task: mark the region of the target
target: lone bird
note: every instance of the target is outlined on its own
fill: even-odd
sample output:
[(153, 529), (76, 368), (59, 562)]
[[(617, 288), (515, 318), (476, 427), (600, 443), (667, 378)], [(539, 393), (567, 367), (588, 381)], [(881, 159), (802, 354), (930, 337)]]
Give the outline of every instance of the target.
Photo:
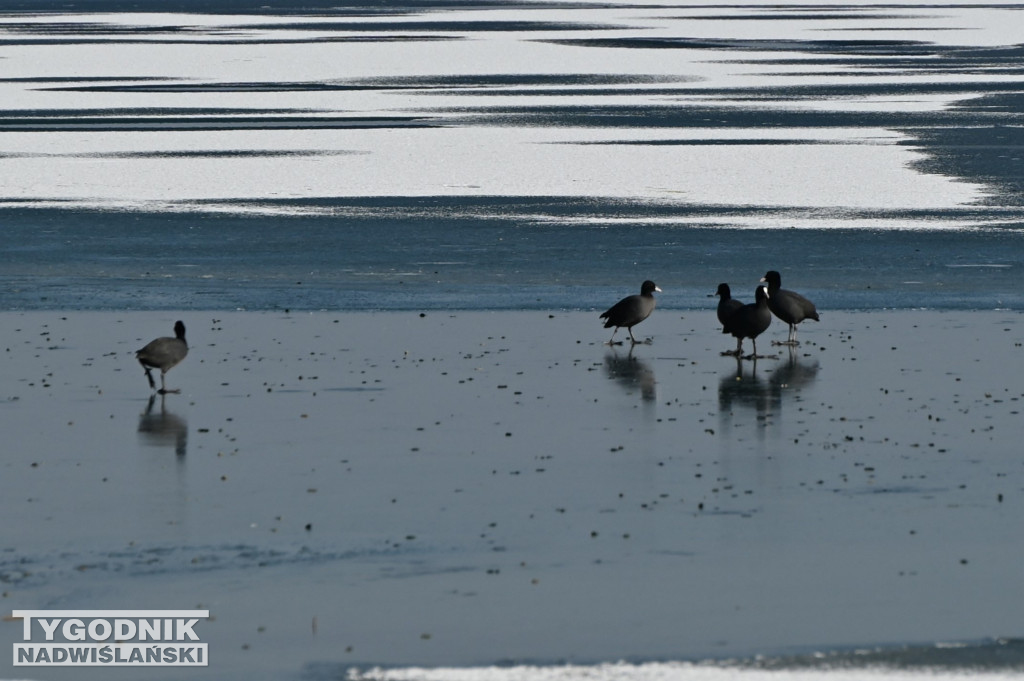
[(643, 282), (640, 294), (627, 296), (621, 300), (601, 315), (600, 319), (607, 319), (604, 328), (616, 327), (609, 342), (610, 346), (619, 327), (626, 327), (633, 344), (639, 343), (632, 334), (631, 328), (646, 319), (655, 310), (656, 302), (652, 292), (662, 292), (653, 281), (648, 280)]
[(165, 374), (179, 363), (187, 356), (188, 346), (185, 337), (185, 327), (182, 321), (177, 321), (174, 326), (175, 337), (162, 337), (155, 339), (136, 352), (136, 357), (144, 369), (151, 388), (155, 389), (155, 383), (151, 373), (151, 369), (159, 369), (161, 373), (161, 387), (158, 394), (179, 393), (181, 389), (169, 390), (165, 388)]
[(742, 357), (742, 342), (744, 338), (750, 338), (753, 345), (753, 353), (746, 359), (756, 359), (762, 356), (757, 355), (756, 344), (756, 337), (765, 331), (771, 323), (772, 314), (769, 308), (769, 293), (767, 287), (758, 286), (755, 292), (755, 303), (743, 305), (725, 320), (723, 332), (728, 333), (737, 338), (737, 347), (735, 351), (726, 351), (721, 354)]
[(731, 297), (731, 291), (728, 283), (720, 283), (717, 288), (716, 295), (720, 298), (717, 309), (717, 315), (719, 322), (723, 324), (723, 333), (727, 333), (724, 328), (726, 323), (726, 319), (743, 306), (742, 302)]
[(760, 281), (768, 284), (769, 302), (769, 308), (778, 318), (789, 325), (789, 335), (787, 341), (776, 343), (782, 345), (800, 345), (796, 338), (797, 330), (795, 326), (807, 318), (819, 322), (819, 316), (813, 303), (798, 293), (781, 288), (781, 275), (776, 271), (768, 271)]

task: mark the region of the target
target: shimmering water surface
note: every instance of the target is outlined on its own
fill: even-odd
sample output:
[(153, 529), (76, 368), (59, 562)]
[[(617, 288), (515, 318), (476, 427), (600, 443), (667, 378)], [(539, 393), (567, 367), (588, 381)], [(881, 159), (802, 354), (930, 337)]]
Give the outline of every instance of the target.
[(165, 3), (104, 2), (67, 3), (62, 13), (32, 2), (16, 3), (0, 16), (0, 259), (0, 304), (7, 308), (272, 309), (591, 308), (651, 277), (665, 290), (663, 306), (698, 308), (720, 280), (746, 293), (769, 268), (831, 308), (931, 307), (987, 309), (1020, 305), (1022, 55), (1015, 29), (1023, 7), (1017, 3), (898, 5), (812, 4), (728, 6), (643, 3)]

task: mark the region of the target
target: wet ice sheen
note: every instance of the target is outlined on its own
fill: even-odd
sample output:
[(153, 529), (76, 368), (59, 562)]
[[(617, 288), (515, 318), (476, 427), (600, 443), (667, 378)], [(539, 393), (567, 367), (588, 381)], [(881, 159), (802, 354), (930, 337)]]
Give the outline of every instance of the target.
[[(801, 332), (803, 346), (792, 355), (740, 365), (718, 352), (733, 347), (710, 308), (696, 312), (657, 310), (639, 334), (654, 340), (633, 350), (609, 348), (596, 313), (510, 312), (406, 313), (5, 313), (1, 342), (6, 377), (0, 426), (11, 442), (0, 492), (18, 523), (7, 526), (0, 563), (12, 608), (58, 602), (120, 608), (149, 598), (211, 609), (209, 673), (218, 678), (336, 678), (350, 667), (485, 667), (497, 663), (544, 663), (547, 674), (588, 674), (597, 662), (749, 659), (765, 653), (785, 670), (814, 662), (782, 656), (863, 646), (884, 651), (918, 643), (922, 665), (956, 666), (933, 647), (948, 640), (976, 646), (977, 664), (1020, 669), (983, 643), (991, 636), (1014, 636), (1019, 617), (1010, 593), (1020, 576), (1020, 388), (1007, 370), (1021, 353), (1021, 320), (1012, 312), (834, 312)], [(183, 393), (148, 402), (149, 388), (131, 353), (144, 338), (179, 317), (189, 324), (192, 353), (175, 371)], [(637, 678), (725, 672), (672, 664), (626, 670)], [(787, 331), (775, 323), (762, 339), (783, 339)], [(758, 677), (762, 671), (748, 666), (734, 673)], [(910, 664), (882, 657), (870, 664)]]

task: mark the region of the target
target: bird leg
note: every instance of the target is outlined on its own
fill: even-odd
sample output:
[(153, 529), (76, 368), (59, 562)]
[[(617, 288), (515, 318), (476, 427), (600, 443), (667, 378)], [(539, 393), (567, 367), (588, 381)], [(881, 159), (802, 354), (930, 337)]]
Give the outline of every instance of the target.
[(756, 339), (752, 339), (753, 349), (753, 353), (744, 358), (749, 360), (766, 359), (778, 359), (778, 355), (761, 355), (757, 354), (756, 345)]
[(795, 325), (790, 325), (789, 335), (786, 341), (772, 341), (772, 346), (789, 346), (791, 347), (799, 345), (799, 341), (797, 341), (795, 337), (796, 336)]
[(722, 351), (721, 354), (723, 356), (734, 356), (738, 358), (742, 358), (742, 338), (737, 338), (737, 346), (735, 350), (729, 351)]
[(788, 337), (786, 341), (773, 341), (771, 345), (776, 345), (795, 346), (799, 345), (799, 341), (796, 338), (796, 325), (790, 323)]
[(158, 393), (162, 395), (171, 393), (176, 394), (180, 393), (180, 389), (165, 389), (165, 372), (161, 372), (161, 387)]
[(753, 349), (752, 354), (748, 355), (745, 359), (751, 360), (755, 360), (760, 357), (757, 355), (756, 344), (756, 338), (752, 338), (752, 343)]
[(632, 335), (631, 328), (627, 327), (627, 329), (629, 332), (631, 339), (633, 345), (640, 344), (644, 344), (649, 345), (653, 343), (653, 340), (650, 338), (640, 341), (638, 340)]
[(152, 377), (150, 368), (145, 365), (142, 365), (151, 388), (151, 389), (155, 389), (155, 383), (153, 377)]

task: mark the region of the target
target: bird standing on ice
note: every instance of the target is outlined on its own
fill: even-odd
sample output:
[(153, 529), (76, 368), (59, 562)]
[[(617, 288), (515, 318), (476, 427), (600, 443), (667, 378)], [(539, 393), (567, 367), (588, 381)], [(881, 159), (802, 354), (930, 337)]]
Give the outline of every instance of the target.
[(742, 359), (742, 342), (744, 338), (750, 338), (753, 346), (753, 352), (745, 358), (754, 360), (764, 357), (757, 354), (756, 345), (756, 337), (765, 331), (771, 323), (772, 314), (769, 308), (770, 304), (770, 294), (766, 286), (758, 286), (755, 292), (755, 303), (742, 305), (725, 320), (723, 333), (729, 333), (737, 338), (737, 347), (735, 351), (722, 352), (723, 355), (733, 355)]
[(155, 339), (136, 352), (136, 357), (144, 369), (151, 388), (155, 389), (155, 383), (151, 373), (151, 369), (159, 369), (161, 373), (161, 387), (158, 394), (179, 393), (181, 389), (169, 390), (165, 388), (165, 374), (184, 359), (188, 353), (188, 347), (185, 337), (185, 327), (182, 321), (177, 321), (174, 326), (175, 337), (162, 337)]
[(633, 344), (638, 343), (631, 331), (632, 327), (646, 319), (655, 310), (656, 302), (652, 292), (662, 292), (653, 281), (648, 280), (643, 282), (640, 294), (632, 295), (621, 300), (601, 315), (600, 319), (607, 319), (604, 328), (616, 327), (609, 342), (610, 346), (619, 327), (626, 327)]
[[(720, 283), (717, 288), (716, 294), (720, 299), (717, 308), (717, 315), (719, 322), (725, 325), (728, 318), (741, 307), (743, 307), (743, 302), (731, 297), (731, 289), (727, 283)], [(728, 333), (726, 332), (723, 327), (723, 333)]]
[(776, 271), (768, 271), (760, 281), (768, 284), (769, 303), (770, 312), (789, 325), (789, 336), (786, 342), (777, 341), (772, 344), (789, 345), (794, 346), (799, 344), (796, 338), (797, 330), (795, 326), (807, 318), (819, 322), (819, 316), (814, 304), (809, 300), (800, 294), (781, 288), (781, 275)]

